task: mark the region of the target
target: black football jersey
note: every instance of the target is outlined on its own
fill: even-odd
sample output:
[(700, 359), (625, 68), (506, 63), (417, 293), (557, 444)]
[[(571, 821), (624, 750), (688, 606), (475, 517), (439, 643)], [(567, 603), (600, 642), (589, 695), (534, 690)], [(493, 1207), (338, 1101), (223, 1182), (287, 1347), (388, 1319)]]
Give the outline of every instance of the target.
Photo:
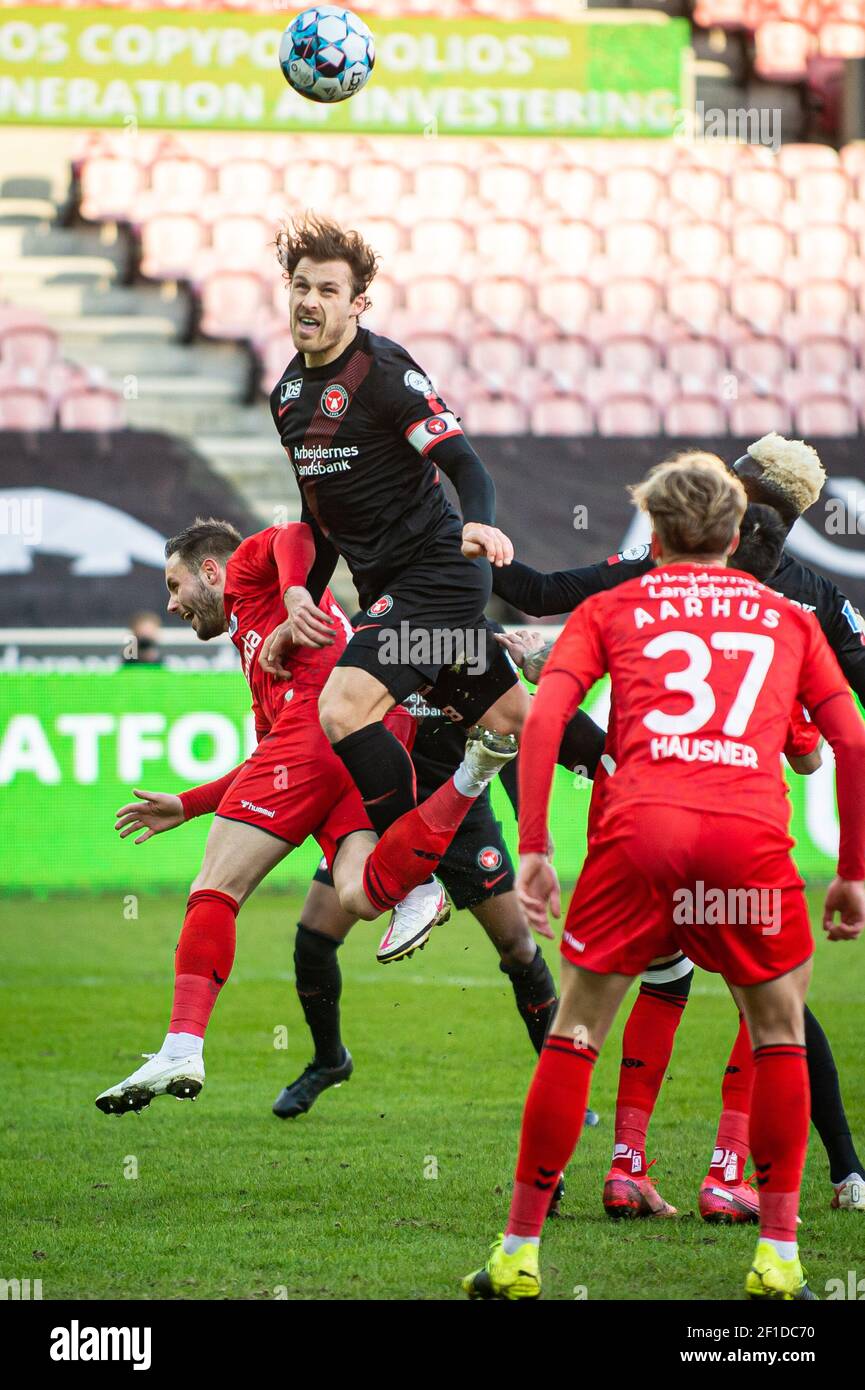
[(437, 443), (463, 433), (459, 423), (410, 354), (394, 342), (361, 327), (341, 356), (323, 367), (307, 367), (300, 352), (292, 359), (270, 396), (271, 412), (302, 495), (304, 519), (312, 518), (346, 560), (364, 607), (414, 562), (461, 555), (462, 522), (443, 490), (431, 454)]

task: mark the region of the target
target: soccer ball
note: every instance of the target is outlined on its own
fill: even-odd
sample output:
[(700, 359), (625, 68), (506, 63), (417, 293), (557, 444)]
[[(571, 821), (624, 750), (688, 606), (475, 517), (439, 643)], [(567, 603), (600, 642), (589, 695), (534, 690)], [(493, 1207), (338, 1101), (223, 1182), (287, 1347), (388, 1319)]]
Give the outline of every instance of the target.
[(351, 11), (335, 5), (319, 5), (302, 11), (286, 29), (280, 42), (279, 57), (282, 72), (290, 86), (304, 97), (323, 103), (339, 102), (352, 96), (366, 84), (374, 65), (374, 38), (367, 25)]

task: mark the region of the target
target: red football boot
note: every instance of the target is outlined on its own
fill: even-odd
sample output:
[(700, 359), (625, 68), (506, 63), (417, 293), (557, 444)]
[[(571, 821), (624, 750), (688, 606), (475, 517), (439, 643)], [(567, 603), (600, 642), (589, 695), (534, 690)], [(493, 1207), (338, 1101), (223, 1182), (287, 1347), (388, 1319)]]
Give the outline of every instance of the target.
[(745, 1179), (735, 1184), (723, 1184), (710, 1175), (704, 1178), (699, 1191), (698, 1206), (701, 1217), (708, 1222), (718, 1224), (740, 1224), (757, 1223), (759, 1219), (759, 1196), (750, 1179)]
[(656, 1190), (648, 1176), (648, 1168), (643, 1175), (630, 1175), (614, 1167), (609, 1170), (605, 1181), (603, 1195), (603, 1205), (607, 1215), (614, 1219), (628, 1219), (652, 1217), (671, 1217), (677, 1214), (677, 1209), (665, 1201)]

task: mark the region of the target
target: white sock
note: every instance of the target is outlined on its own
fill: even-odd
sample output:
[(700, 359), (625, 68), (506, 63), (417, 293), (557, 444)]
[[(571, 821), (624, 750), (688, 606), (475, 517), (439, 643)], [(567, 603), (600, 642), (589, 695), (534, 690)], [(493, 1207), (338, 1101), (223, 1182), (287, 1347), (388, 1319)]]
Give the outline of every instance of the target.
[(479, 796), (489, 784), (490, 779), (479, 780), (472, 776), (464, 762), (459, 765), (453, 775), (453, 780), (455, 788), (460, 795), (473, 799)]
[(186, 1032), (169, 1032), (167, 1034), (160, 1050), (160, 1055), (172, 1059), (180, 1059), (192, 1055), (203, 1056), (203, 1037)]
[(798, 1253), (798, 1245), (796, 1241), (784, 1241), (761, 1236), (761, 1241), (771, 1246), (782, 1260), (788, 1261), (796, 1258)]
[(532, 1237), (510, 1234), (505, 1234), (503, 1241), (503, 1251), (507, 1254), (512, 1254), (524, 1245), (528, 1244), (538, 1246), (540, 1242), (540, 1237)]

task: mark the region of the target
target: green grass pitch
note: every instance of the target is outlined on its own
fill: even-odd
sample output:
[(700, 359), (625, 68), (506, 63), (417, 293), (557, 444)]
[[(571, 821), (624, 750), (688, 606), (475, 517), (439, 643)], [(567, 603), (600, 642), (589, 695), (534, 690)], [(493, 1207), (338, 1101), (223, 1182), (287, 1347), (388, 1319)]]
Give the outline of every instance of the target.
[[(141, 897), (135, 920), (121, 898), (7, 899), (3, 907), (3, 1230), (1, 1278), (42, 1279), (43, 1298), (294, 1299), (445, 1299), (459, 1297), (459, 1277), (480, 1264), (505, 1217), (521, 1109), (534, 1058), (493, 950), (470, 915), (458, 913), (413, 960), (382, 969), (373, 959), (379, 925), (357, 927), (342, 951), (344, 1036), (355, 1057), (355, 1076), (298, 1121), (280, 1122), (269, 1111), (274, 1096), (308, 1061), (309, 1046), (292, 985), (291, 947), (300, 898), (289, 893), (261, 893), (240, 914), (236, 969), (218, 1004), (207, 1045), (208, 1083), (196, 1104), (161, 1098), (139, 1116), (105, 1117), (92, 1099), (162, 1041), (170, 998), (172, 958), (183, 901), (181, 894)], [(712, 1147), (722, 1069), (735, 1031), (735, 1013), (719, 979), (698, 972), (649, 1139), (659, 1188), (681, 1213), (673, 1222), (612, 1224), (600, 1208), (600, 1190), (609, 1157), (622, 1016), (598, 1063), (592, 1097), (602, 1125), (585, 1134), (568, 1174), (565, 1218), (549, 1226), (541, 1251), (546, 1297), (554, 1299), (737, 1299), (753, 1245), (753, 1229), (711, 1228), (695, 1216), (696, 1192)], [(865, 945), (819, 941), (811, 1003), (833, 1042), (854, 1130), (865, 1140), (865, 1078), (861, 1064), (861, 1003), (865, 989)], [(814, 1290), (823, 1297), (827, 1279), (865, 1275), (865, 1216), (831, 1212), (826, 1158), (812, 1131), (802, 1204), (801, 1248)]]

